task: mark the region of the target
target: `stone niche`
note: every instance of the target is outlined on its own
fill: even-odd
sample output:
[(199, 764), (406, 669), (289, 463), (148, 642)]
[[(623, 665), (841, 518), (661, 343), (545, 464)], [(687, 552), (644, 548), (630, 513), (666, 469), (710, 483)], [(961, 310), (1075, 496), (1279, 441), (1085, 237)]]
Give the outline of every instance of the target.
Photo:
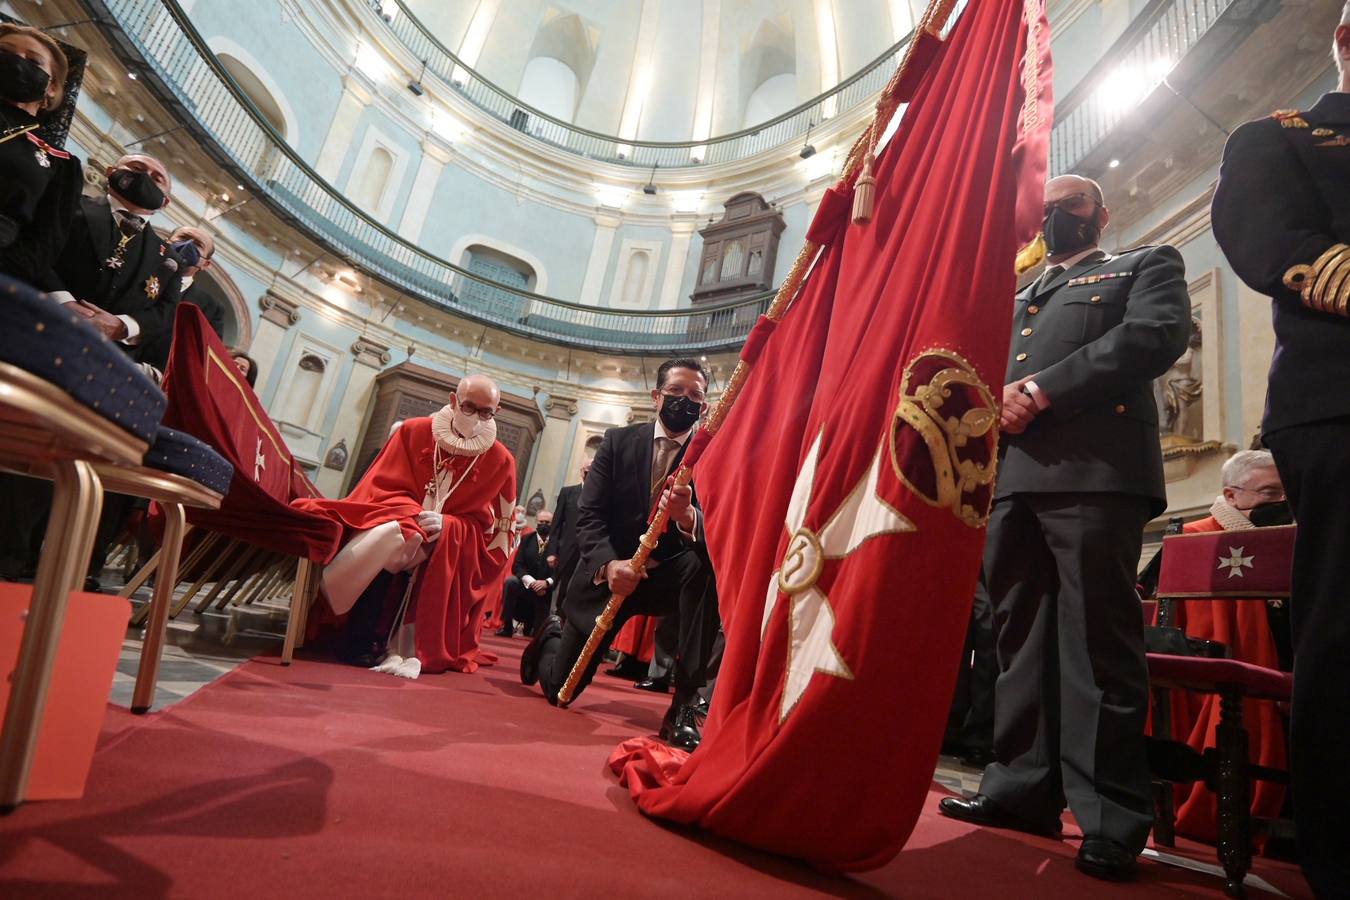
[[(430, 415), (445, 405), (458, 384), (459, 378), (410, 362), (405, 362), (379, 373), (375, 380), (375, 396), (366, 426), (357, 445), (356, 463), (349, 485), (355, 485), (387, 441), (390, 428), (395, 421)], [(533, 399), (503, 392), (497, 418), (497, 437), (515, 457), (518, 495), (522, 489), (534, 446), (544, 426), (544, 418)]]

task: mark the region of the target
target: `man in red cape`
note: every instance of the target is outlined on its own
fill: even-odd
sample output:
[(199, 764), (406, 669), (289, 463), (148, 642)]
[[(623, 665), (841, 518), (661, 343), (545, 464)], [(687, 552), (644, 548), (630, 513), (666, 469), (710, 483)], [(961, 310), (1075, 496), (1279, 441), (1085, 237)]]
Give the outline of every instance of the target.
[(889, 85), (878, 105), (910, 102), (899, 130), (875, 161), (875, 206), (869, 221), (849, 225), (849, 183), (828, 191), (807, 237), (822, 248), (791, 309), (766, 341), (763, 322), (741, 358), (754, 364), (735, 407), (694, 471), (706, 503), (706, 534), (718, 580), (726, 637), (725, 655), (703, 743), (692, 756), (630, 740), (610, 758), (645, 814), (690, 824), (830, 871), (865, 870), (885, 865), (906, 842), (929, 791), (977, 577), (995, 471), (997, 408), (989, 385), (1001, 385), (1009, 342), (1015, 256), (1040, 226), (1050, 108), (1049, 34), (1040, 0), (984, 0), (966, 5), (949, 39), (939, 39), (946, 13), (925, 16), (907, 71)]
[(396, 605), (389, 654), (376, 669), (412, 679), (426, 672), (475, 671), (480, 662), (479, 637), (484, 604), (500, 586), (514, 543), (515, 464), (512, 455), (496, 438), (495, 415), (501, 398), (497, 386), (484, 375), (469, 375), (460, 382), (449, 404), (431, 416), (406, 419), (350, 494), (342, 500), (300, 498), (292, 505), (336, 520), (343, 528), (342, 547), (326, 565), (321, 584), (334, 613), (345, 614), (381, 573), (409, 573), (405, 589), (388, 594), (388, 602)]

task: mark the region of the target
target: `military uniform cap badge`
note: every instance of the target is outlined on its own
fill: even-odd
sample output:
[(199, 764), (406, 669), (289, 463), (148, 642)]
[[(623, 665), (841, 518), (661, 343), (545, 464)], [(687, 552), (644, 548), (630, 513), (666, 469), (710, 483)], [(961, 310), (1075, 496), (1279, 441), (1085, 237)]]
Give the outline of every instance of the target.
[(1302, 111), (1295, 109), (1281, 109), (1272, 113), (1272, 118), (1276, 119), (1285, 128), (1309, 128), (1308, 122), (1302, 116)]
[(152, 300), (156, 300), (160, 293), (160, 282), (157, 276), (150, 276), (144, 284), (144, 291), (147, 297)]

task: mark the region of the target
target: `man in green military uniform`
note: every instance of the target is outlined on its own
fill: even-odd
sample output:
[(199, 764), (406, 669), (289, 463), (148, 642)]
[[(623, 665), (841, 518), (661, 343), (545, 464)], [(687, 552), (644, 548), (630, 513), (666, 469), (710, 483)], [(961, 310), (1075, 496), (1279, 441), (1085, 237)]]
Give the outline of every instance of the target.
[(1066, 802), (1084, 832), (1076, 866), (1091, 876), (1113, 880), (1132, 879), (1153, 819), (1144, 736), (1148, 691), (1140, 608), (1134, 585), (1144, 526), (1166, 506), (1157, 412), (1151, 385), (1184, 351), (1190, 331), (1190, 308), (1181, 256), (1172, 246), (1141, 247), (1113, 257), (1096, 247), (1109, 217), (1099, 185), (1087, 178), (1063, 175), (1046, 184), (1044, 233), (1050, 266), (1015, 299), (1013, 335), (1002, 403), (999, 470), (983, 565), (995, 619), (999, 673), (995, 693), (994, 763), (986, 768), (979, 793), (971, 798), (945, 798), (940, 807), (945, 814), (967, 821), (1049, 835), (1057, 832)]
[(1271, 366), (1262, 430), (1264, 443), (1272, 451), (1299, 526), (1294, 556), (1291, 613), (1295, 656), (1291, 746), (1291, 773), (1301, 864), (1318, 897), (1350, 897), (1350, 504), (1350, 7), (1347, 3), (1333, 41), (1340, 84), (1306, 111), (1284, 110), (1236, 129), (1226, 146), (1212, 210), (1213, 232), (1237, 275), (1252, 288), (1272, 298), (1276, 347)]

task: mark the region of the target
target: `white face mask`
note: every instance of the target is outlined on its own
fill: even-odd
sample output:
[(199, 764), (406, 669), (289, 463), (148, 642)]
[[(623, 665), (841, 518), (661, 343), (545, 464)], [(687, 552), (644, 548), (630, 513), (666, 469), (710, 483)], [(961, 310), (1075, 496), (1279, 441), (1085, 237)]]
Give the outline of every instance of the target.
[(484, 422), (476, 415), (470, 415), (456, 409), (452, 417), (452, 427), (459, 436), (466, 439), (476, 437), (481, 432)]

